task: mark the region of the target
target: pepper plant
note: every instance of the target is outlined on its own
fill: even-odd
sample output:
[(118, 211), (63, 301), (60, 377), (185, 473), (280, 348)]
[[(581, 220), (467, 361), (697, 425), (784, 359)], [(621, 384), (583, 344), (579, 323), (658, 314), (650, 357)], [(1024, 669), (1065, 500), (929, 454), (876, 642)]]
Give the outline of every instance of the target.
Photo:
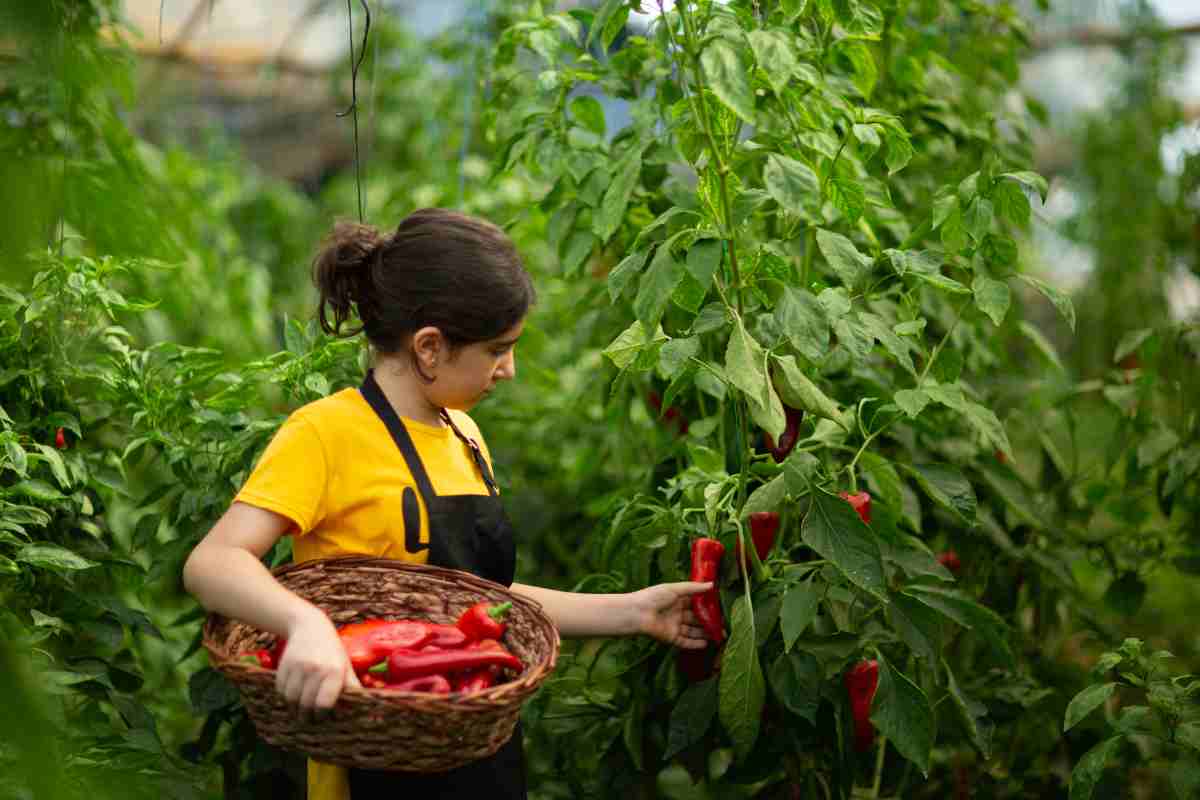
[[(804, 793), (816, 797), (947, 796), (986, 777), (986, 796), (1014, 797), (1036, 784), (1055, 785), (1047, 766), (1063, 743), (1045, 732), (1053, 668), (1037, 657), (1038, 637), (1064, 628), (1041, 614), (1025, 615), (1022, 587), (1034, 584), (1040, 609), (1085, 600), (1027, 501), (1044, 456), (1038, 441), (1015, 448), (1001, 417), (1026, 409), (1024, 359), (1057, 359), (1047, 338), (1020, 319), (1022, 306), (1044, 297), (1073, 328), (1075, 311), (1065, 294), (1026, 271), (1019, 242), (1047, 182), (1030, 170), (1029, 126), (1041, 111), (1015, 88), (1026, 24), (1011, 5), (934, 0), (634, 3), (610, 0), (596, 9), (553, 12), (534, 2), (502, 34), (494, 56), (496, 174), (530, 173), (545, 185), (540, 207), (565, 280), (600, 283), (590, 295), (624, 317), (603, 349), (614, 370), (608, 402), (616, 419), (636, 419), (647, 402), (686, 419), (668, 453), (610, 503), (608, 534), (596, 538), (592, 556), (602, 569), (579, 586), (611, 592), (683, 577), (689, 540), (714, 537), (753, 561), (749, 570), (726, 569), (721, 591), (730, 629), (713, 677), (688, 686), (669, 653), (648, 643), (619, 642), (582, 650), (535, 712), (552, 738), (587, 734), (625, 747), (547, 756), (546, 770), (575, 765), (569, 790), (580, 791), (604, 758), (635, 767), (619, 783), (680, 797)], [(879, 681), (869, 712), (879, 736), (873, 752), (857, 753), (853, 709), (840, 676), (863, 660), (878, 661)], [(780, 543), (764, 563), (750, 543), (747, 519), (761, 511), (781, 514)], [(777, 444), (798, 410), (805, 413), (800, 436), (780, 464)], [(949, 547), (974, 556), (957, 579), (934, 555)], [(622, 102), (630, 122), (614, 131), (597, 94)], [(653, 16), (644, 36), (625, 28), (635, 8)], [(840, 495), (863, 496), (872, 496), (869, 524)]]

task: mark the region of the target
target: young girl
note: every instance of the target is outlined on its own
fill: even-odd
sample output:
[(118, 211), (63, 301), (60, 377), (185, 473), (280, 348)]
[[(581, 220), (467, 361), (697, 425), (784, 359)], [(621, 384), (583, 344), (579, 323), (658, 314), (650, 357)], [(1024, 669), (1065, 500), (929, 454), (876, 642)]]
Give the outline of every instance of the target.
[[(229, 509), (191, 554), (184, 568), (185, 585), (204, 607), (286, 638), (289, 643), (277, 672), (276, 689), (303, 714), (326, 714), (345, 687), (361, 688), (328, 616), (278, 583), (260, 560), (281, 536), (292, 535), (295, 561), (359, 554), (467, 570), (539, 602), (564, 637), (647, 635), (681, 648), (700, 649), (707, 643), (690, 610), (689, 597), (712, 584), (686, 582), (661, 584), (627, 594), (578, 594), (514, 583), (515, 537), (497, 495), (488, 450), (467, 411), (502, 381), (515, 377), (514, 348), (535, 295), (512, 242), (496, 225), (441, 208), (412, 212), (390, 236), (363, 225), (340, 223), (314, 262), (321, 327), (340, 337), (364, 333), (374, 352), (374, 365), (359, 388), (346, 389), (298, 409), (283, 423)], [(309, 800), (339, 800), (388, 797), (517, 799), (527, 797), (520, 727), (498, 754), (453, 771), (432, 775), (354, 770), (308, 761)], [(342, 332), (353, 311), (362, 327)]]

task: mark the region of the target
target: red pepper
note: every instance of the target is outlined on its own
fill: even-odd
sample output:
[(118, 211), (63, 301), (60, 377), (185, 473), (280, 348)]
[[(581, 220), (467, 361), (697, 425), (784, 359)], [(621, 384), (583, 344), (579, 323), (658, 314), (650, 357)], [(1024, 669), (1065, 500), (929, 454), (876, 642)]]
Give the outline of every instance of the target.
[(339, 636), (355, 671), (362, 672), (383, 659), (393, 650), (400, 647), (416, 648), (422, 645), (433, 637), (429, 624), (410, 620), (370, 620), (359, 623), (348, 625), (339, 630)]
[(58, 427), (55, 436), (55, 445), (57, 449), (63, 450), (67, 448), (67, 444), (63, 427)]
[[(749, 515), (751, 538), (760, 561), (765, 561), (772, 549), (780, 526), (780, 515), (776, 512), (754, 512)], [(739, 565), (743, 565), (743, 556), (740, 538), (735, 545), (735, 560)]]
[(799, 438), (799, 431), (803, 418), (803, 411), (784, 405), (786, 419), (785, 428), (777, 444), (769, 433), (765, 434), (767, 448), (775, 461), (779, 463), (783, 462), (794, 447)]
[(469, 640), (466, 634), (455, 625), (428, 624), (428, 628), (432, 632), (432, 636), (425, 644), (432, 647), (445, 650), (461, 648), (468, 644)]
[(387, 671), (389, 683), (396, 684), (416, 677), (496, 666), (520, 672), (522, 666), (521, 661), (510, 653), (492, 649), (474, 648), (454, 650), (419, 651), (399, 647), (388, 656)]
[(462, 631), (469, 640), (495, 639), (499, 640), (503, 635), (507, 625), (502, 621), (512, 606), (511, 601), (496, 605), (486, 602), (481, 602), (474, 605), (462, 613), (456, 623), (456, 627)]
[(860, 753), (869, 750), (873, 742), (875, 730), (869, 718), (873, 699), (878, 685), (878, 662), (873, 660), (859, 662), (844, 674), (844, 684), (848, 693), (854, 722), (855, 748)]
[(451, 690), (451, 684), (445, 676), (440, 674), (431, 674), (386, 685), (387, 690), (397, 691), (421, 692), (435, 694), (449, 694)]
[(687, 434), (689, 425), (687, 418), (683, 416), (679, 408), (673, 405), (667, 408), (665, 412), (662, 411), (662, 400), (660, 395), (654, 391), (650, 391), (647, 396), (648, 402), (652, 408), (662, 416), (665, 421), (670, 422), (675, 420), (679, 420), (679, 435)]
[(723, 618), (718, 590), (716, 585), (720, 564), (725, 548), (718, 540), (709, 538), (697, 538), (691, 544), (691, 580), (697, 582), (712, 582), (713, 586), (709, 591), (691, 595), (692, 609), (709, 639), (719, 645), (725, 638)]
[(359, 676), (360, 682), (364, 688), (373, 688), (378, 689), (385, 688), (389, 685), (382, 679), (369, 671)]
[(276, 669), (277, 663), (272, 652), (264, 648), (241, 654), (237, 660), (256, 665), (266, 669)]
[(452, 684), (452, 691), (470, 694), (492, 687), (495, 683), (495, 676), (489, 668), (482, 669), (465, 672), (456, 677)]
[(952, 573), (956, 575), (960, 573), (962, 568), (960, 556), (953, 550), (947, 550), (937, 555), (936, 560)]
[(847, 500), (859, 515), (864, 523), (870, 524), (871, 518), (870, 508), (871, 500), (870, 494), (865, 491), (852, 495), (847, 492), (843, 491), (838, 495)]

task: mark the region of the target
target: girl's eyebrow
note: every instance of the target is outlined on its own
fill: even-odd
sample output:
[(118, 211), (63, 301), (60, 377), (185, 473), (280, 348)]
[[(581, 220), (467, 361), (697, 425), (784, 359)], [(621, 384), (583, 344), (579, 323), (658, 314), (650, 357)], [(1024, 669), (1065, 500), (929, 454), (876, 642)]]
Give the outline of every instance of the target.
[(505, 340), (497, 340), (493, 342), (496, 345), (510, 346), (516, 343), (519, 340), (520, 336), (519, 334), (518, 336), (511, 339)]

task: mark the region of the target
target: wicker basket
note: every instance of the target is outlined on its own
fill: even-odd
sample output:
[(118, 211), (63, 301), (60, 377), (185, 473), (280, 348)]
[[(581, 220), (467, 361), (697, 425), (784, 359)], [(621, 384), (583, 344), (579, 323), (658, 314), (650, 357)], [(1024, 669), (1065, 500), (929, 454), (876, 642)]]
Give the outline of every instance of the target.
[(213, 665), (237, 686), (250, 716), (262, 738), (279, 748), (300, 751), (315, 760), (354, 768), (428, 773), (450, 770), (491, 755), (512, 737), (522, 706), (554, 669), (560, 645), (557, 631), (536, 602), (513, 594), (501, 585), (461, 571), (369, 557), (348, 557), (311, 561), (279, 568), (273, 573), (284, 586), (323, 609), (337, 626), (370, 618), (419, 619), (452, 624), (463, 610), (482, 600), (513, 603), (507, 619), (506, 646), (525, 664), (525, 670), (514, 680), (471, 695), (431, 695), (390, 690), (346, 688), (339, 697), (331, 715), (320, 720), (307, 720), (275, 690), (275, 672), (236, 660), (236, 654), (274, 644), (275, 636), (213, 613), (204, 624), (203, 641)]

